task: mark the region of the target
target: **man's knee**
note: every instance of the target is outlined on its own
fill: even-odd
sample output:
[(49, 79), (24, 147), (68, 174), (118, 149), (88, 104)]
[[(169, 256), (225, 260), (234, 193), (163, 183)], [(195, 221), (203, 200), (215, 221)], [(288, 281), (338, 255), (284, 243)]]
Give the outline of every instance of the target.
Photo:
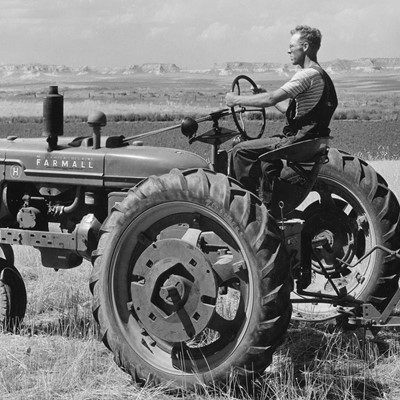
[(284, 166), (282, 160), (278, 159), (280, 160), (275, 160), (271, 162), (267, 162), (263, 163), (262, 168), (262, 170), (263, 174), (267, 174), (267, 175), (272, 177), (275, 178), (279, 176)]
[(250, 142), (248, 141), (242, 141), (235, 145), (232, 150), (235, 153), (245, 151), (248, 146), (249, 146)]
[(237, 146), (234, 146), (231, 153), (231, 156), (234, 160), (237, 156), (237, 152), (241, 149), (237, 147), (240, 145), (235, 145)]
[(283, 168), (283, 162), (280, 160), (275, 160), (274, 162), (266, 163), (265, 162), (262, 166), (262, 172), (263, 190), (267, 192), (271, 192), (272, 190), (274, 181), (279, 177)]

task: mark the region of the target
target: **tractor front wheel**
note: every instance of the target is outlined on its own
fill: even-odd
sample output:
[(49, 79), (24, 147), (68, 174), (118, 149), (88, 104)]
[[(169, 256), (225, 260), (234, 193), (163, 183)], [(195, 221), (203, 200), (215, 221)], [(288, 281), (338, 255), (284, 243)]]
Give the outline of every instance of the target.
[(4, 329), (12, 331), (18, 328), (24, 317), (26, 309), (27, 299), (25, 284), (24, 284), (23, 279), (16, 268), (3, 258), (0, 258), (0, 324)]
[(273, 351), (281, 341), (289, 323), (291, 314), (290, 295), (292, 287), (286, 253), (282, 248), (280, 231), (259, 199), (224, 175), (204, 170), (175, 171), (159, 177), (150, 177), (131, 190), (124, 201), (116, 205), (102, 228), (99, 246), (93, 257), (94, 267), (91, 282), (94, 316), (99, 324), (103, 342), (114, 353), (116, 363), (139, 383), (168, 384), (193, 390), (198, 385), (213, 386), (232, 382), (233, 377), (241, 381), (251, 379), (265, 369), (271, 361)]

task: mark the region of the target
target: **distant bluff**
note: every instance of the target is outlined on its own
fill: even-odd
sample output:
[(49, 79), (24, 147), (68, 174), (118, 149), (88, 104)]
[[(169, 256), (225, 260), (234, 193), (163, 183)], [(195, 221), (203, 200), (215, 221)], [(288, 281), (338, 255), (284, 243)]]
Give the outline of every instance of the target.
[[(0, 64), (0, 77), (3, 79), (17, 79), (24, 80), (47, 79), (51, 77), (73, 78), (81, 76), (83, 78), (91, 76), (111, 77), (115, 76), (137, 74), (152, 74), (157, 75), (187, 73), (202, 73), (207, 74), (230, 75), (241, 73), (271, 73), (290, 76), (297, 68), (290, 64), (284, 63), (262, 62), (247, 62), (235, 61), (215, 64), (209, 68), (198, 69), (182, 68), (173, 63), (147, 63), (140, 65), (134, 65), (112, 68), (101, 68), (85, 66), (75, 67), (71, 67), (63, 65), (50, 65), (34, 63), (30, 64)], [(336, 59), (332, 61), (324, 62), (320, 63), (329, 73), (342, 73), (361, 72), (368, 73), (391, 72), (398, 72), (400, 69), (400, 58), (363, 58), (354, 60)]]
[(85, 66), (73, 67), (62, 65), (53, 65), (34, 63), (28, 64), (0, 64), (0, 76), (12, 78), (11, 77), (24, 79), (45, 77), (46, 76), (64, 76), (105, 75), (125, 75), (143, 73), (153, 74), (157, 75), (159, 74), (178, 73), (182, 70), (173, 63), (148, 63), (140, 65), (133, 65), (124, 67), (108, 68), (101, 68)]
[[(360, 58), (362, 59), (350, 60), (336, 59), (332, 61), (325, 62), (321, 62), (322, 67), (331, 73), (352, 72), (365, 72), (369, 73), (383, 71), (396, 71), (400, 70), (400, 58)], [(259, 62), (227, 62), (220, 64), (215, 64), (210, 71), (218, 72), (221, 74), (246, 73), (255, 73), (259, 72), (266, 73), (270, 72), (287, 75), (293, 72), (298, 68), (290, 64)]]
[(321, 63), (324, 68), (333, 72), (349, 72), (353, 71), (358, 72), (367, 72), (390, 71), (398, 71), (400, 68), (400, 58), (362, 58), (355, 60), (347, 60), (337, 59), (329, 62)]

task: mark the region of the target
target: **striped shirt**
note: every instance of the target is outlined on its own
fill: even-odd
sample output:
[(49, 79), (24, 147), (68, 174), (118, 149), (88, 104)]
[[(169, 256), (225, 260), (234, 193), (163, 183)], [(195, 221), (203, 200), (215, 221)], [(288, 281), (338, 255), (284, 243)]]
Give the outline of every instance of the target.
[(305, 68), (296, 72), (292, 79), (283, 85), (281, 89), (288, 93), (291, 98), (296, 98), (296, 111), (295, 118), (298, 118), (306, 114), (316, 106), (322, 95), (324, 87), (324, 81), (320, 73), (316, 70), (312, 68)]

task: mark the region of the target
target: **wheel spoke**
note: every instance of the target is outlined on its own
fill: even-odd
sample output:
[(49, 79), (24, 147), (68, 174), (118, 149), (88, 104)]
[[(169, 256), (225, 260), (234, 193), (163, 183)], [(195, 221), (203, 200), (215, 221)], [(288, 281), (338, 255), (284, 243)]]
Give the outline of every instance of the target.
[(223, 255), (219, 257), (217, 261), (213, 264), (213, 268), (214, 272), (218, 276), (220, 284), (228, 281), (232, 279), (240, 277), (239, 271), (241, 266), (243, 265), (243, 261), (239, 254), (235, 252)]
[(237, 316), (232, 320), (227, 319), (222, 316), (216, 312), (215, 312), (208, 325), (208, 328), (217, 332), (221, 335), (224, 339), (232, 337), (238, 329), (240, 327), (241, 319)]
[(215, 310), (208, 324), (208, 328), (216, 331), (221, 334), (225, 334), (229, 332), (234, 332), (238, 327), (245, 319), (245, 303), (243, 295), (239, 291), (234, 291), (235, 293), (240, 293), (240, 297), (238, 300), (235, 300), (233, 295), (228, 297), (225, 297), (223, 302), (220, 303), (219, 313)]
[(194, 327), (190, 317), (184, 307), (182, 307), (177, 311), (177, 315), (182, 324), (183, 328), (189, 337), (193, 337), (195, 335), (196, 331), (195, 327)]
[(343, 212), (349, 219), (350, 220), (354, 220), (354, 222), (357, 218), (357, 213), (354, 208), (349, 202), (344, 200), (340, 198), (335, 198), (334, 201), (336, 208), (337, 208)]
[(352, 208), (349, 204), (349, 203), (339, 198), (335, 198), (337, 199), (334, 199), (335, 207), (341, 210), (347, 214), (347, 216), (352, 209)]
[(292, 210), (291, 217), (294, 219), (300, 219), (305, 220), (305, 210), (297, 209), (296, 208), (293, 212)]
[(230, 280), (236, 277), (232, 268), (228, 265), (221, 263), (217, 263), (213, 265), (213, 269), (217, 276), (220, 283), (221, 284)]
[(328, 191), (326, 187), (320, 192), (321, 200), (321, 205), (326, 208), (331, 208), (336, 207), (336, 205), (332, 196), (332, 192)]
[(195, 229), (189, 228), (185, 233), (183, 237), (182, 236), (182, 240), (187, 242), (191, 244), (195, 247), (197, 247), (199, 243), (201, 232), (202, 234), (202, 231), (198, 229)]

